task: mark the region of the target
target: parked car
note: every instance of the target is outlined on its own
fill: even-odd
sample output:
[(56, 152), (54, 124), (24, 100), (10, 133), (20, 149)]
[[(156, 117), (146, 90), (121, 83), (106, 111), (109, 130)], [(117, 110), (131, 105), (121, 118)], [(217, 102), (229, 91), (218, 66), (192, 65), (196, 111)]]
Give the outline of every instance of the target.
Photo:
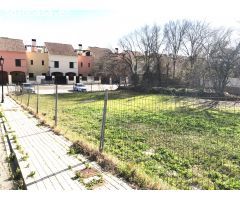
[(35, 93), (34, 86), (32, 84), (28, 83), (23, 83), (21, 89), (19, 90), (23, 93)]
[(74, 83), (73, 89), (74, 91), (85, 92), (87, 91), (86, 86), (84, 84), (80, 83), (76, 83), (75, 85)]

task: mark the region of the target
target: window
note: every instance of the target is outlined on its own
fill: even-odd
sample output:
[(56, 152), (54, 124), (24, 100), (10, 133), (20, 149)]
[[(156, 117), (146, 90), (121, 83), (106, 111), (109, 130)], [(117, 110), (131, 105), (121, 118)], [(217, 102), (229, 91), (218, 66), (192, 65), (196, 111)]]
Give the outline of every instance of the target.
[(74, 68), (74, 62), (69, 62), (69, 68)]
[(29, 73), (29, 78), (34, 78), (34, 73)]
[(44, 64), (44, 60), (42, 60), (42, 67)]
[(43, 76), (46, 76), (46, 73), (42, 73)]
[(88, 51), (87, 53), (86, 51), (86, 56), (90, 56), (90, 51)]
[(15, 59), (15, 63), (16, 67), (21, 67), (21, 59)]
[(54, 68), (59, 68), (59, 61), (54, 61)]
[(31, 65), (33, 65), (33, 60), (31, 60)]
[(80, 63), (81, 67), (83, 67), (83, 62)]
[(90, 67), (90, 63), (88, 63), (88, 67)]

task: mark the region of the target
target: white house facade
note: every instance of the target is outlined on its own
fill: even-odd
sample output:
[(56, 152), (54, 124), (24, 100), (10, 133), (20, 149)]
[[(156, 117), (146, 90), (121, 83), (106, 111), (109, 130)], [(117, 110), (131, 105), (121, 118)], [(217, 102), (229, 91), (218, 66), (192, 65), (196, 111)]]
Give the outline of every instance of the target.
[(78, 75), (78, 61), (77, 54), (72, 46), (73, 45), (67, 44), (55, 43), (45, 42), (45, 45), (47, 49), (49, 61), (49, 75), (56, 76), (74, 76)]
[(57, 72), (62, 73), (63, 76), (67, 75), (71, 73), (77, 75), (78, 73), (78, 69), (77, 56), (71, 56), (57, 55), (53, 55), (49, 54), (49, 69), (51, 76), (53, 73), (53, 75)]

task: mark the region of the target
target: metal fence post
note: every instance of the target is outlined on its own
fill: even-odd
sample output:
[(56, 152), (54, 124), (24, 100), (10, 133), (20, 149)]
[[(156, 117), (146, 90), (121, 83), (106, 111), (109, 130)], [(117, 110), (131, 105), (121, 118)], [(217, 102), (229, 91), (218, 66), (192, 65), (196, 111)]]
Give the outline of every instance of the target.
[(17, 85), (15, 85), (15, 93), (14, 93), (17, 99), (18, 102), (18, 97), (19, 93), (18, 95)]
[(100, 138), (100, 142), (99, 151), (101, 152), (103, 151), (104, 143), (104, 134), (105, 130), (106, 116), (107, 108), (108, 94), (108, 90), (105, 91), (104, 104), (103, 111), (102, 122), (101, 133)]
[(36, 107), (37, 105), (36, 110), (37, 115), (39, 111), (39, 84), (37, 84), (37, 103)]
[(55, 117), (54, 115), (55, 122), (55, 126), (57, 126), (57, 116), (58, 102), (58, 86), (56, 83), (56, 87), (55, 100)]
[(29, 107), (30, 96), (30, 92), (28, 92), (28, 96), (27, 107)]
[(21, 90), (21, 103), (22, 105), (23, 94)]
[(9, 95), (9, 85), (7, 83), (7, 92)]

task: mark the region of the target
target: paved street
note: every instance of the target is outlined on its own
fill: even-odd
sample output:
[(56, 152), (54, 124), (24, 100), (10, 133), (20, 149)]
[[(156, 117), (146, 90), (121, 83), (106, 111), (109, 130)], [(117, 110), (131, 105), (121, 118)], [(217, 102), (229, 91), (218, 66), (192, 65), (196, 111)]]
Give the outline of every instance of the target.
[[(95, 91), (103, 91), (107, 89), (110, 90), (116, 90), (118, 86), (117, 85), (99, 84), (92, 84), (94, 85), (88, 84), (86, 87), (88, 92)], [(53, 85), (40, 85), (39, 88), (39, 93), (42, 94), (54, 94), (55, 92), (55, 85), (51, 84)], [(73, 93), (73, 85), (58, 85), (58, 93)], [(4, 92), (5, 94), (11, 91), (15, 91), (16, 87), (14, 86), (4, 86)], [(35, 91), (37, 91), (37, 87), (35, 85)]]
[[(69, 147), (73, 144), (61, 136), (56, 135), (47, 127), (41, 126), (38, 121), (25, 111), (9, 97), (5, 97), (5, 102), (3, 105), (4, 114), (12, 131), (15, 133), (18, 145), (12, 140), (12, 145), (18, 159), (21, 170), (28, 190), (84, 190), (86, 189), (85, 185), (77, 180), (74, 180), (75, 172), (86, 168), (89, 164), (101, 174), (104, 181), (102, 185), (98, 186), (93, 189), (100, 190), (127, 190), (132, 189), (124, 181), (106, 172), (103, 172), (99, 166), (94, 162), (90, 162), (83, 155), (74, 156), (68, 155)], [(28, 158), (23, 160), (23, 156), (27, 153)], [(24, 153), (20, 153), (20, 148)], [(13, 138), (13, 134), (9, 136)]]

